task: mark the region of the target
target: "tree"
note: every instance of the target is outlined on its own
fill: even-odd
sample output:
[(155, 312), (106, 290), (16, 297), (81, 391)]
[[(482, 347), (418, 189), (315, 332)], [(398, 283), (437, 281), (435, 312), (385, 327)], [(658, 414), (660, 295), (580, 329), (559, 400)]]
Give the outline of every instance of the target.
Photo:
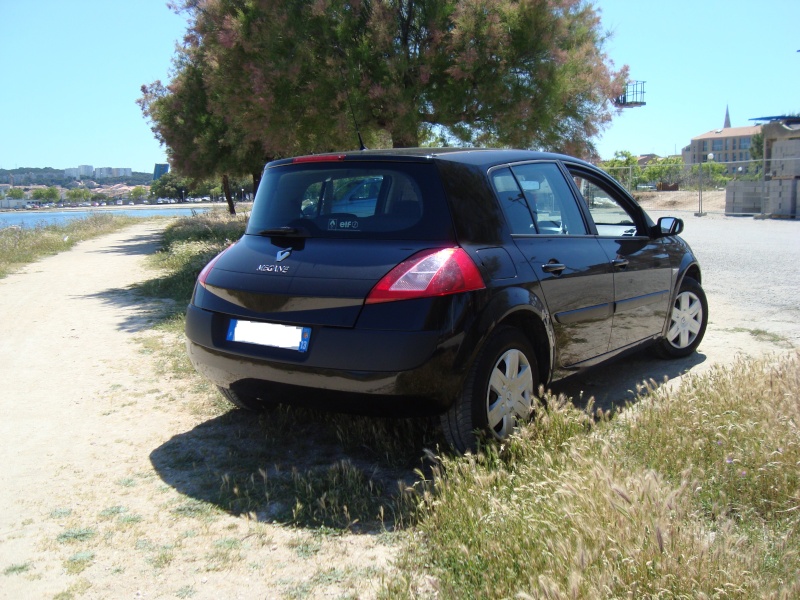
[(16, 187), (12, 187), (5, 193), (9, 199), (20, 200), (25, 199), (25, 193), (23, 189)]
[[(628, 69), (615, 70), (602, 50), (607, 37), (592, 4), (576, 0), (316, 0), (246, 2), (242, 0), (183, 0), (182, 9), (189, 13), (190, 25), (174, 79), (168, 88), (145, 87), (143, 106), (177, 165), (199, 148), (210, 153), (216, 142), (229, 166), (253, 156), (263, 161), (282, 156), (352, 147), (355, 143), (354, 117), (368, 140), (388, 134), (394, 147), (415, 146), (423, 139), (438, 138), (464, 145), (511, 146), (558, 150), (589, 157), (595, 153), (592, 139), (610, 120), (614, 111), (608, 99), (620, 95)], [(170, 137), (163, 126), (173, 108), (184, 117), (183, 127), (195, 140), (202, 119), (213, 142), (188, 144)], [(173, 96), (162, 105), (173, 107), (163, 112), (152, 100)]]
[(32, 196), (34, 200), (46, 202), (55, 202), (60, 199), (60, 195), (59, 190), (55, 187), (51, 187), (45, 188), (38, 188), (33, 191)]
[(230, 174), (251, 173), (256, 187), (264, 164), (263, 155), (254, 147), (243, 142), (235, 129), (224, 116), (213, 111), (210, 94), (214, 93), (205, 82), (205, 74), (209, 69), (205, 59), (205, 52), (200, 46), (181, 49), (174, 61), (176, 74), (169, 86), (165, 87), (158, 81), (148, 86), (142, 86), (142, 96), (138, 101), (143, 113), (152, 121), (152, 129), (159, 140), (167, 146), (167, 151), (172, 167), (180, 173), (197, 181), (215, 174), (221, 176), (223, 188), (231, 214), (236, 214), (229, 183)]
[(82, 202), (91, 196), (91, 192), (84, 188), (74, 188), (67, 191), (66, 195), (68, 199), (72, 202)]
[(763, 159), (764, 153), (764, 141), (763, 134), (760, 132), (751, 136), (750, 147), (750, 154), (751, 160), (755, 161), (759, 161)]
[(671, 157), (655, 158), (645, 167), (642, 177), (645, 181), (658, 183), (660, 188), (666, 186), (673, 186), (682, 182), (685, 172), (685, 165), (682, 157), (676, 156)]
[(142, 186), (136, 186), (130, 190), (130, 198), (135, 201), (139, 201), (145, 197), (148, 193), (148, 190)]
[(630, 190), (634, 189), (637, 184), (641, 181), (642, 175), (642, 170), (638, 163), (638, 158), (628, 151), (616, 151), (613, 159), (601, 162), (600, 167), (606, 171), (623, 184)]
[(690, 173), (700, 187), (701, 184), (704, 189), (719, 188), (723, 188), (731, 178), (727, 174), (727, 170), (726, 165), (712, 161), (693, 165)]
[(161, 198), (178, 199), (182, 200), (191, 193), (192, 188), (190, 180), (171, 171), (162, 176), (151, 185), (150, 190), (151, 197)]

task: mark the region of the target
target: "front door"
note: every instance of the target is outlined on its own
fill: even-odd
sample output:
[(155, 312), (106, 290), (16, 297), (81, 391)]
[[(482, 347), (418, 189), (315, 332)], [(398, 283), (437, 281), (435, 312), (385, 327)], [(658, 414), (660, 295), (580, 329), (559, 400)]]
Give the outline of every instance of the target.
[(609, 350), (615, 350), (661, 334), (669, 307), (671, 280), (671, 265), (662, 240), (651, 238), (648, 226), (640, 209), (631, 203), (611, 182), (600, 179), (597, 175), (574, 167), (568, 167), (586, 203), (598, 235), (598, 240), (609, 260), (614, 272), (614, 301), (612, 330)]

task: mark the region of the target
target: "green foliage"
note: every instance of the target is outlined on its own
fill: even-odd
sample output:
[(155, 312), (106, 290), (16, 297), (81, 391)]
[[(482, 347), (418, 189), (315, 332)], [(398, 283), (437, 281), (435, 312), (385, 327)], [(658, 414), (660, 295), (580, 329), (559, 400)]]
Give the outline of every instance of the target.
[(262, 149), (243, 140), (241, 132), (225, 114), (219, 114), (214, 111), (213, 104), (217, 92), (208, 88), (205, 80), (210, 69), (203, 48), (184, 47), (175, 58), (175, 76), (168, 90), (158, 81), (148, 86), (142, 86), (142, 96), (138, 101), (143, 113), (152, 121), (152, 129), (158, 139), (166, 145), (172, 167), (183, 175), (196, 181), (215, 175), (221, 176), (230, 214), (236, 214), (228, 183), (229, 174), (252, 173), (255, 188), (265, 161), (265, 155)]
[(82, 202), (87, 200), (91, 196), (91, 192), (85, 188), (77, 187), (79, 188), (75, 188), (67, 190), (66, 195), (67, 199), (72, 202)]
[(6, 196), (11, 199), (17, 200), (21, 200), (25, 198), (25, 193), (23, 189), (18, 187), (12, 187), (6, 192)]
[(191, 195), (193, 188), (189, 179), (170, 171), (154, 181), (150, 188), (150, 195), (155, 198), (182, 199)]
[(759, 161), (763, 159), (764, 155), (764, 142), (763, 133), (759, 132), (751, 136), (750, 156), (752, 160)]
[(627, 151), (616, 151), (613, 159), (602, 162), (598, 165), (621, 183), (628, 189), (634, 189), (642, 179), (642, 170), (638, 163), (637, 157)]
[(695, 184), (706, 189), (717, 188), (722, 188), (732, 179), (727, 173), (726, 165), (712, 161), (704, 163), (693, 165), (691, 169), (691, 177)]
[(647, 182), (654, 182), (657, 184), (665, 184), (670, 186), (681, 183), (685, 177), (686, 170), (682, 157), (676, 156), (671, 157), (655, 158), (646, 166), (642, 175), (642, 179)]
[(16, 563), (9, 566), (4, 569), (3, 572), (4, 575), (14, 575), (24, 573), (30, 570), (31, 566), (31, 562), (26, 562), (24, 563)]
[(134, 200), (140, 200), (148, 194), (147, 189), (141, 186), (135, 186), (130, 192), (130, 198)]
[(141, 105), (157, 136), (167, 144), (172, 160), (184, 174), (240, 172), (271, 158), (356, 146), (352, 111), (366, 139), (390, 139), (394, 147), (415, 146), (437, 127), (444, 139), (467, 145), (514, 146), (558, 150), (588, 156), (594, 153), (592, 138), (610, 121), (612, 108), (607, 100), (620, 94), (628, 69), (615, 72), (603, 51), (606, 36), (592, 4), (551, 0), (520, 3), (498, 0), (470, 3), (457, 0), (351, 2), (347, 0), (302, 0), (290, 3), (242, 3), (237, 0), (219, 0), (202, 4), (186, 0), (182, 4), (190, 19), (189, 43), (177, 54), (175, 75), (167, 88), (159, 82), (143, 87)]
[(93, 528), (71, 528), (66, 530), (57, 536), (57, 541), (61, 543), (70, 543), (87, 541), (93, 538), (97, 533)]
[(33, 200), (44, 202), (57, 202), (60, 198), (59, 190), (54, 187), (49, 187), (47, 188), (38, 188), (33, 191), (31, 196)]

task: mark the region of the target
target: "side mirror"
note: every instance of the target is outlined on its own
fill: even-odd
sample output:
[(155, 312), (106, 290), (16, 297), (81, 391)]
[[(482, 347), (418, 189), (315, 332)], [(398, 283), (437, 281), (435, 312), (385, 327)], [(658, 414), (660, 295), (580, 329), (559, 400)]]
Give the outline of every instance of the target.
[(656, 227), (656, 232), (660, 238), (661, 237), (676, 235), (680, 234), (684, 229), (684, 223), (682, 219), (674, 217), (662, 217), (658, 219)]

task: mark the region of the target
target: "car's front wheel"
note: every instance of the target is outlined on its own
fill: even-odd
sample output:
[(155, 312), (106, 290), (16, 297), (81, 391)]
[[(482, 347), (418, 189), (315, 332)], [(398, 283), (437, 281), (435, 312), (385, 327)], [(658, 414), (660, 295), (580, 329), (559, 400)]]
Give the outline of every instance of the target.
[(660, 341), (657, 347), (660, 354), (667, 358), (679, 358), (688, 356), (694, 352), (702, 341), (708, 321), (708, 305), (704, 291), (697, 281), (686, 276), (683, 281), (673, 304), (666, 334)]
[(510, 435), (518, 423), (527, 421), (531, 415), (535, 393), (539, 383), (537, 361), (531, 344), (518, 329), (503, 326), (494, 333), (481, 350), (469, 372), (461, 394), (441, 419), (443, 431), (447, 440), (455, 450), (461, 453), (476, 449), (479, 437), (483, 435), (502, 440)]

